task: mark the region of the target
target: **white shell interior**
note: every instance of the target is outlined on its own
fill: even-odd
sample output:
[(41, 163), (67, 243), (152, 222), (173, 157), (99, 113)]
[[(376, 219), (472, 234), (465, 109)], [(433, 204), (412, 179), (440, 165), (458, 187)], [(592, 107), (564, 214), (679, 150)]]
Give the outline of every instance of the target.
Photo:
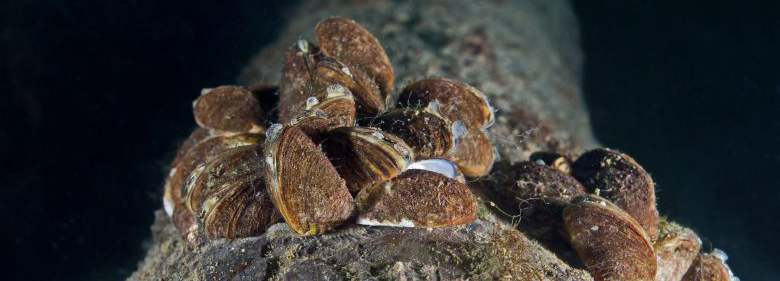
[(452, 179), (456, 179), (458, 174), (457, 167), (451, 162), (446, 160), (436, 159), (429, 159), (415, 162), (409, 165), (406, 169), (417, 169), (426, 170), (438, 173), (448, 177)]

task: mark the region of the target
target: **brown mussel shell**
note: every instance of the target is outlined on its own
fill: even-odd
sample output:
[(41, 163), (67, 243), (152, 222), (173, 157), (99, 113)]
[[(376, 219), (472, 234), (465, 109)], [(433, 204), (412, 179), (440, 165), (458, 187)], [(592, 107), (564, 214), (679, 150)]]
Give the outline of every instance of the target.
[(268, 129), (266, 142), (264, 148), (266, 165), (264, 170), (267, 188), (275, 205), (292, 230), (302, 235), (312, 235), (321, 234), (343, 223), (352, 215), (354, 207), (353, 199), (345, 183), (327, 157), (311, 139), (295, 126), (276, 124)]
[(390, 181), (376, 183), (363, 189), (356, 198), (356, 204), (359, 211), (357, 224), (433, 228), (454, 226), (470, 223), (476, 219), (477, 204), (474, 196), (466, 185), (458, 181), (432, 171), (425, 170), (409, 169)]
[(470, 129), (483, 129), (490, 126), (494, 123), (494, 113), (484, 93), (467, 84), (452, 79), (444, 78), (430, 78), (414, 82), (406, 86), (401, 92), (397, 101), (397, 106), (411, 108), (425, 106), (432, 102), (437, 101), (440, 105), (440, 113), (452, 122), (461, 121)]
[(383, 132), (377, 128), (365, 127), (346, 127), (333, 130), (327, 136), (327, 140), (322, 144), (324, 149), (341, 176), (345, 181), (350, 191), (357, 192), (363, 188), (377, 182), (390, 180), (406, 169), (408, 165), (412, 163), (414, 159), (411, 148), (401, 139), (391, 134)]
[(200, 169), (198, 176), (190, 181), (187, 186), (187, 197), (184, 204), (195, 216), (200, 227), (208, 238), (231, 238), (252, 236), (261, 234), (272, 224), (280, 220), (281, 216), (274, 207), (264, 185), (262, 174), (263, 165), (262, 150), (260, 145), (248, 145), (227, 150), (218, 154)]
[(305, 110), (306, 102), (307, 98), (313, 96), (316, 90), (314, 83), (316, 58), (315, 54), (319, 52), (316, 46), (304, 40), (299, 40), (297, 43), (290, 47), (285, 54), (279, 86), (279, 121), (285, 123), (300, 114)]
[(385, 100), (376, 83), (369, 75), (359, 68), (355, 67), (351, 67), (334, 59), (322, 56), (317, 59), (315, 80), (318, 89), (334, 84), (341, 84), (351, 92), (355, 98), (357, 110), (364, 116), (373, 116), (385, 110)]
[(731, 281), (735, 279), (731, 271), (724, 262), (724, 258), (718, 256), (724, 253), (716, 249), (715, 252), (708, 254), (699, 254), (693, 262), (688, 270), (681, 280), (684, 281)]
[(654, 184), (650, 176), (634, 159), (627, 155), (619, 152), (606, 149), (594, 149), (583, 154), (576, 160), (572, 168), (573, 175), (590, 191), (599, 190), (599, 194), (614, 203), (637, 220), (651, 238), (655, 239), (657, 235), (659, 216), (656, 206)]
[(656, 271), (656, 259), (653, 247), (649, 238), (640, 225), (628, 214), (615, 205), (603, 198), (593, 195), (586, 195), (575, 198), (564, 210), (563, 215), (564, 225), (568, 240), (576, 251), (581, 260), (588, 268), (594, 279), (599, 281), (612, 280), (643, 280), (650, 281), (655, 279)]
[(204, 89), (201, 95), (193, 103), (193, 111), (196, 122), (199, 126), (213, 130), (222, 132), (245, 133), (262, 133), (264, 129), (263, 126), (263, 111), (259, 101), (247, 88), (236, 86), (221, 86), (213, 89)]
[(321, 101), (316, 97), (307, 98), (305, 111), (303, 113), (289, 121), (289, 125), (295, 125), (307, 135), (318, 143), (324, 136), (324, 134), (333, 129), (341, 127), (350, 127), (355, 125), (356, 112), (355, 111), (355, 103), (353, 97), (348, 90), (339, 84), (333, 84), (321, 90), (324, 92), (318, 95), (324, 99)]
[(435, 158), (448, 159), (451, 155), (453, 147), (456, 145), (453, 135), (453, 124), (441, 116), (433, 110), (426, 108), (421, 110), (405, 109), (396, 109), (388, 112), (378, 117), (372, 121), (372, 125), (401, 138), (413, 149), (415, 158), (417, 160), (431, 159)]
[(372, 77), (382, 94), (383, 101), (389, 96), (393, 87), (394, 79), (392, 67), (388, 58), (378, 39), (369, 31), (351, 19), (341, 18), (329, 18), (319, 22), (315, 28), (315, 34), (323, 55), (333, 58), (350, 66), (350, 70), (360, 70), (365, 72), (368, 77)]
[[(210, 136), (202, 140), (194, 146), (189, 147), (186, 153), (178, 159), (176, 166), (171, 169), (170, 176), (166, 184), (164, 200), (169, 200), (172, 205), (175, 205), (182, 201), (181, 199), (186, 193), (186, 185), (192, 176), (198, 166), (205, 164), (210, 158), (225, 150), (242, 146), (250, 145), (254, 145), (262, 143), (262, 136), (254, 134), (238, 134), (236, 135), (220, 135)], [(182, 150), (188, 147), (182, 146)]]
[(558, 227), (562, 225), (561, 215), (563, 210), (574, 197), (582, 195), (586, 193), (585, 188), (572, 177), (560, 171), (545, 165), (534, 162), (521, 162), (511, 166), (510, 170), (515, 176), (513, 185), (505, 189), (505, 194), (511, 196), (523, 211), (523, 216), (539, 221), (543, 221), (553, 226)]
[(449, 159), (455, 163), (463, 174), (470, 177), (478, 177), (487, 175), (490, 171), (495, 161), (495, 155), (491, 143), (482, 131), (478, 129), (471, 129), (464, 135), (459, 137), (456, 141), (457, 145)]
[(660, 233), (658, 238), (654, 245), (656, 256), (657, 266), (656, 281), (676, 281), (681, 280), (683, 276), (697, 257), (701, 248), (701, 241), (694, 231), (671, 222), (667, 222), (663, 221)]

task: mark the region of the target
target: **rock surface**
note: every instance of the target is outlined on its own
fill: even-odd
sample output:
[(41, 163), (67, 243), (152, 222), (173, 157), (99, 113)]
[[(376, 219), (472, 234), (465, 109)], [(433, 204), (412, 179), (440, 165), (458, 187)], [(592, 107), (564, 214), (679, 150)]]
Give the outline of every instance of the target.
[(563, 0), (497, 1), (442, 0), (438, 1), (336, 1), (305, 1), (292, 11), (287, 24), (277, 40), (259, 52), (243, 70), (238, 82), (247, 85), (275, 85), (279, 80), (283, 52), (301, 36), (314, 42), (313, 29), (318, 20), (331, 16), (349, 17), (364, 25), (376, 35), (387, 51), (396, 74), (396, 91), (413, 80), (426, 77), (447, 77), (461, 80), (485, 92), (496, 109), (496, 124), (487, 132), (502, 159), (488, 176), (468, 184), (481, 198), (478, 220), (465, 226), (433, 230), (385, 227), (368, 227), (349, 224), (321, 236), (298, 237), (283, 222), (272, 226), (266, 234), (259, 237), (211, 241), (196, 245), (189, 244), (181, 239), (163, 211), (157, 211), (147, 256), (128, 280), (249, 280), (266, 279), (289, 280), (448, 280), (462, 278), (477, 280), (592, 280), (573, 254), (549, 228), (528, 226), (495, 207), (491, 194), (506, 180), (508, 164), (527, 159), (533, 151), (552, 150), (572, 154), (595, 146), (580, 88), (580, 73), (582, 62), (576, 19), (569, 3)]

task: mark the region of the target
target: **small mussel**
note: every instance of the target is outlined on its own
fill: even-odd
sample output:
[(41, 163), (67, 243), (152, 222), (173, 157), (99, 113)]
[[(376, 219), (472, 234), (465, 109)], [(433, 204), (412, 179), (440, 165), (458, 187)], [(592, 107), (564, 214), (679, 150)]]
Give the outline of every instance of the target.
[(446, 227), (470, 223), (476, 219), (477, 204), (474, 196), (465, 184), (455, 179), (454, 165), (450, 165), (449, 175), (422, 169), (408, 169), (392, 180), (376, 183), (363, 189), (356, 198), (356, 203), (359, 213), (357, 223), (364, 225), (374, 225), (431, 228)]
[(323, 148), (346, 183), (351, 192), (358, 192), (364, 187), (377, 182), (389, 180), (396, 176), (406, 169), (408, 165), (412, 163), (414, 158), (411, 148), (401, 139), (391, 134), (383, 132), (377, 128), (365, 127), (345, 127), (332, 130), (323, 144)]
[(729, 257), (722, 251), (718, 249), (714, 249), (711, 253), (698, 255), (682, 279), (682, 281), (739, 281), (739, 277), (736, 277), (725, 262)]
[(354, 207), (352, 197), (345, 183), (327, 157), (313, 141), (297, 127), (287, 125), (275, 124), (268, 129), (264, 148), (265, 156), (265, 178), (268, 191), (275, 205), (291, 229), (302, 235), (312, 235), (321, 234), (343, 223), (352, 215)]
[(204, 89), (200, 97), (193, 102), (193, 111), (196, 122), (202, 127), (221, 132), (244, 133), (262, 133), (264, 128), (263, 125), (263, 112), (259, 101), (249, 90), (243, 87), (235, 86), (221, 86), (213, 89)]
[(484, 93), (469, 85), (452, 79), (442, 78), (430, 78), (414, 82), (406, 86), (401, 92), (397, 102), (399, 107), (408, 107), (412, 108), (416, 107), (425, 106), (434, 101), (440, 105), (440, 110), (441, 114), (453, 122), (457, 121), (461, 121), (469, 128), (483, 129), (491, 126), (494, 122), (494, 113)]
[(573, 164), (571, 160), (567, 156), (560, 154), (556, 152), (545, 151), (533, 152), (529, 157), (530, 162), (539, 162), (567, 174), (571, 174), (571, 167)]
[(656, 270), (656, 259), (653, 246), (648, 236), (636, 220), (628, 214), (607, 200), (595, 195), (586, 195), (575, 198), (563, 211), (563, 217), (566, 237), (582, 261), (586, 265), (593, 276), (597, 281), (614, 280), (639, 280), (648, 281), (655, 280)]
[(574, 163), (572, 173), (589, 191), (598, 191), (600, 195), (614, 203), (637, 220), (653, 241), (657, 237), (659, 216), (656, 205), (654, 184), (649, 174), (634, 159), (627, 155), (619, 152), (607, 149), (594, 149), (581, 155)]

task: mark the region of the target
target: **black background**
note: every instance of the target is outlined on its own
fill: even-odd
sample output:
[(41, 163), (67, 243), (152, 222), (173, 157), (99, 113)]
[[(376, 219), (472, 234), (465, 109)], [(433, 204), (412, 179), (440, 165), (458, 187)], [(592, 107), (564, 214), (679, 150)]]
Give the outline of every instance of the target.
[[(178, 144), (194, 126), (190, 104), (201, 88), (232, 83), (247, 59), (275, 36), (289, 4), (254, 1), (72, 1), (40, 0), (3, 2), (0, 7), (0, 60), (2, 68), (0, 90), (0, 226), (4, 279), (81, 280), (121, 280), (131, 273), (144, 253), (143, 242), (148, 239), (153, 210), (161, 205), (159, 197), (166, 166)], [(745, 280), (780, 280), (777, 267), (780, 250), (776, 226), (780, 208), (780, 183), (776, 171), (780, 165), (780, 10), (768, 1), (584, 1), (575, 1), (586, 59), (584, 88), (596, 135), (605, 146), (623, 150), (636, 158), (655, 177), (660, 212), (696, 229), (705, 241), (705, 248), (719, 247), (731, 255), (730, 265)]]

